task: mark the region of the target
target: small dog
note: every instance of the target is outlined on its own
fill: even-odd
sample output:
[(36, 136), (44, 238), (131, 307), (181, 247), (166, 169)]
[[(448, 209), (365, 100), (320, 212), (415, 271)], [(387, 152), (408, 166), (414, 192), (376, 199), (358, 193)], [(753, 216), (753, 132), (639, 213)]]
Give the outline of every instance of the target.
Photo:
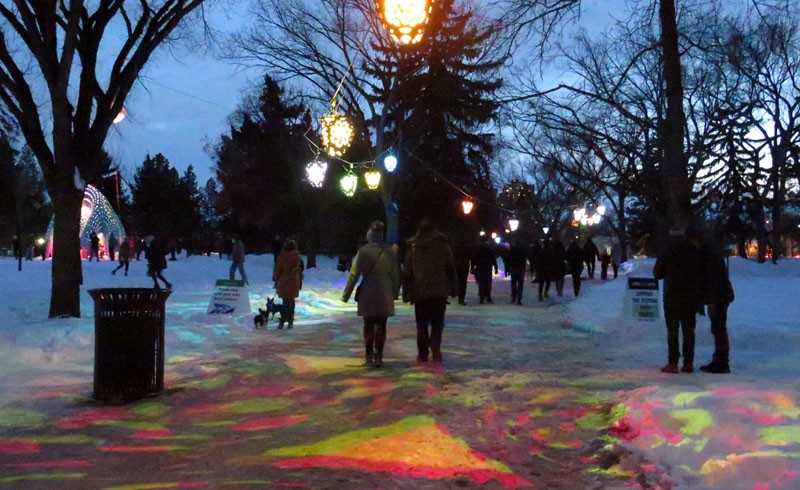
[(275, 303), (275, 296), (267, 299), (266, 310), (258, 308), (259, 314), (254, 317), (254, 327), (257, 329), (266, 326), (270, 317), (274, 318), (276, 312), (279, 316), (279, 321), (282, 321), (282, 303)]

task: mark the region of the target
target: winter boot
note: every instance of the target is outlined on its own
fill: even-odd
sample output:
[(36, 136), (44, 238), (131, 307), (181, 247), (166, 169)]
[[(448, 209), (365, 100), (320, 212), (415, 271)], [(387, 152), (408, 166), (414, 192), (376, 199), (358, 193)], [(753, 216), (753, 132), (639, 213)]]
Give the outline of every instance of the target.
[(700, 366), (700, 371), (708, 373), (719, 374), (727, 374), (731, 372), (730, 368), (728, 364), (716, 363), (713, 362), (706, 365)]
[(668, 363), (668, 364), (661, 368), (661, 372), (665, 373), (676, 374), (679, 372), (678, 365), (677, 363)]
[(682, 366), (680, 371), (683, 373), (693, 373), (694, 371), (692, 362), (684, 362), (683, 366)]

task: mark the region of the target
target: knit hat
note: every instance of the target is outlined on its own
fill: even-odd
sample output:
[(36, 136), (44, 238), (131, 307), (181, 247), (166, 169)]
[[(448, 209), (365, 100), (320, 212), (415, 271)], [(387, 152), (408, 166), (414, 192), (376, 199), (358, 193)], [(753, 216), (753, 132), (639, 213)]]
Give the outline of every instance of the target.
[(384, 234), (385, 226), (382, 221), (376, 220), (371, 225), (366, 235), (367, 243), (380, 243), (384, 242)]

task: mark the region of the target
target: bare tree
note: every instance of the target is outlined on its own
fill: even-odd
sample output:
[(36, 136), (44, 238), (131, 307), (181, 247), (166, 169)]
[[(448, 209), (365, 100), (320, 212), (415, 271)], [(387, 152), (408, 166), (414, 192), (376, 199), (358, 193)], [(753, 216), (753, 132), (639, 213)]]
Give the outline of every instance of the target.
[(0, 5), (0, 98), (18, 125), (41, 168), (55, 211), (54, 248), (52, 271), (52, 286), (49, 317), (80, 316), (80, 288), (82, 277), (79, 249), (80, 214), (84, 182), (97, 176), (102, 169), (103, 144), (115, 117), (120, 111), (140, 72), (157, 47), (167, 41), (183, 19), (201, 5), (204, 0), (163, 0), (128, 2), (123, 0), (75, 1), (67, 2), (45, 1), (1, 0)]

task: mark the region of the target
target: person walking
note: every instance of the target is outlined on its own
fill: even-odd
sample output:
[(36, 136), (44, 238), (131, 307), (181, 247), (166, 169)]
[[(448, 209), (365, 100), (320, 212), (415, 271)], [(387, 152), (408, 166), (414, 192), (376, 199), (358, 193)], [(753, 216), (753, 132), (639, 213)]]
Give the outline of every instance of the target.
[(619, 242), (615, 242), (611, 248), (611, 263), (613, 274), (614, 279), (617, 279), (620, 266), (622, 262), (622, 247)]
[(446, 236), (437, 230), (431, 220), (423, 219), (419, 224), (417, 233), (409, 241), (409, 247), (406, 253), (404, 273), (410, 286), (410, 294), (414, 304), (417, 335), (418, 361), (427, 362), (431, 352), (433, 362), (442, 362), (441, 343), (445, 320), (447, 296), (457, 296), (457, 283), (453, 255)]
[(172, 284), (168, 282), (166, 278), (162, 275), (162, 271), (167, 268), (166, 253), (165, 246), (161, 238), (150, 235), (145, 241), (147, 245), (145, 252), (145, 258), (148, 263), (148, 275), (154, 280), (154, 289), (160, 289), (158, 278), (162, 281), (167, 289), (172, 289)]
[(511, 276), (511, 304), (522, 305), (522, 298), (525, 274), (527, 263), (527, 249), (521, 239), (517, 239), (513, 246), (510, 249), (505, 259), (506, 272)]
[(363, 336), (365, 348), (366, 366), (382, 367), (388, 317), (395, 315), (394, 301), (399, 297), (400, 285), (399, 270), (394, 251), (385, 242), (385, 224), (380, 221), (373, 221), (366, 235), (367, 243), (359, 249), (354, 259), (341, 300), (347, 303), (359, 279), (364, 276), (356, 291), (357, 315), (363, 318)]
[(586, 265), (588, 279), (593, 279), (595, 270), (595, 262), (600, 259), (600, 254), (598, 248), (593, 241), (591, 235), (587, 240), (583, 247), (584, 260)]
[(729, 305), (733, 302), (735, 297), (734, 290), (729, 278), (728, 268), (722, 254), (710, 246), (706, 246), (703, 250), (703, 260), (706, 270), (705, 284), (703, 296), (703, 302), (707, 307), (707, 314), (711, 324), (711, 331), (714, 338), (714, 352), (710, 363), (700, 366), (700, 370), (708, 373), (723, 374), (730, 373), (729, 360), (729, 353), (730, 349), (727, 326), (727, 314)]
[(112, 275), (115, 275), (120, 269), (124, 268), (124, 275), (127, 276), (128, 275), (130, 259), (132, 254), (132, 249), (131, 244), (132, 240), (125, 239), (121, 241), (118, 253), (118, 266), (112, 271)]
[(537, 255), (537, 261), (536, 265), (537, 275), (537, 280), (539, 281), (538, 294), (539, 302), (549, 297), (549, 291), (554, 274), (554, 269), (555, 257), (552, 240), (549, 237), (542, 248)]
[(295, 317), (295, 301), (299, 296), (299, 292), (302, 288), (304, 266), (296, 240), (289, 239), (284, 242), (282, 250), (278, 256), (274, 269), (272, 278), (275, 283), (275, 288), (279, 297), (283, 299), (283, 306), (281, 318), (277, 329), (284, 329), (284, 322), (288, 323), (287, 329), (292, 329)]
[(564, 280), (566, 273), (566, 251), (562, 241), (556, 238), (553, 242), (553, 265), (552, 269), (553, 273), (553, 280), (556, 290), (557, 296), (562, 297), (563, 295)]
[(679, 331), (682, 335), (683, 347), (683, 364), (680, 371), (686, 373), (693, 372), (695, 341), (696, 314), (702, 302), (702, 290), (697, 277), (698, 271), (704, 270), (700, 249), (687, 238), (685, 227), (674, 227), (669, 231), (670, 239), (657, 259), (653, 269), (653, 274), (656, 279), (663, 279), (663, 292), (665, 321), (667, 329), (668, 362), (660, 371), (667, 373), (679, 373), (678, 362), (681, 356)]
[(233, 246), (231, 254), (231, 265), (229, 271), (229, 279), (234, 281), (236, 270), (238, 270), (245, 284), (249, 284), (244, 267), (245, 259), (245, 247), (242, 241), (237, 235), (232, 238)]
[(100, 241), (98, 235), (92, 230), (90, 237), (90, 251), (89, 262), (91, 262), (93, 257), (99, 262), (99, 247)]
[(583, 252), (581, 248), (578, 244), (577, 240), (573, 240), (570, 245), (566, 253), (566, 260), (569, 267), (570, 274), (572, 279), (574, 295), (577, 299), (579, 295), (581, 287), (581, 276), (583, 268)]
[(109, 260), (114, 262), (115, 258), (115, 252), (119, 241), (112, 231), (109, 236), (107, 244), (108, 248)]
[(498, 266), (495, 252), (490, 245), (488, 236), (484, 236), (482, 240), (476, 248), (473, 254), (472, 261), (472, 272), (478, 285), (479, 303), (484, 305), (484, 302), (493, 303), (491, 295), (492, 289), (492, 270), (498, 275)]
[(538, 255), (542, 251), (542, 246), (538, 240), (535, 240), (529, 248), (528, 253), (528, 261), (530, 266), (530, 270), (531, 284), (536, 283), (538, 276), (538, 272), (536, 269), (536, 263)]
[(454, 255), (454, 261), (457, 275), (458, 301), (458, 305), (466, 305), (466, 297), (468, 278), (470, 272), (471, 258), (474, 250), (474, 246), (470, 240), (463, 238), (456, 246), (453, 251)]

